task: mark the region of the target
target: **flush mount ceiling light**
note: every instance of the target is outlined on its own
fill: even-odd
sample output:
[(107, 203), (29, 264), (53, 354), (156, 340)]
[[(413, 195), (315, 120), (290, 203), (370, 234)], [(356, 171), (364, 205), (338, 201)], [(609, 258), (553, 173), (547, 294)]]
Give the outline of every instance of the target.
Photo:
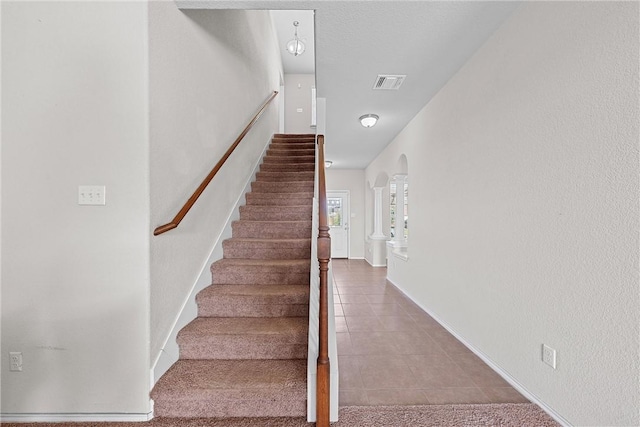
[(329, 168), (331, 167), (333, 162), (328, 160), (326, 161), (325, 162), (325, 168)]
[(359, 119), (362, 125), (363, 126), (367, 128), (373, 127), (377, 122), (379, 118), (379, 116), (375, 114), (366, 114), (360, 117), (359, 118)]
[(289, 53), (295, 56), (301, 55), (305, 50), (305, 44), (299, 39), (298, 34), (298, 28), (299, 22), (294, 20), (293, 24), (295, 29), (294, 38), (287, 43), (286, 48)]

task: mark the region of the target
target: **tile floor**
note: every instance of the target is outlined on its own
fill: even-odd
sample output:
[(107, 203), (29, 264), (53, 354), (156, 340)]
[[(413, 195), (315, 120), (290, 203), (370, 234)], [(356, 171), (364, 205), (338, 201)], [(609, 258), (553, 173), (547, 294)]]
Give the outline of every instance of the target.
[(333, 259), (332, 264), (339, 364), (340, 370), (340, 405), (371, 405), (529, 402), (426, 313), (408, 299), (394, 286), (386, 280), (386, 268), (373, 268), (364, 260)]

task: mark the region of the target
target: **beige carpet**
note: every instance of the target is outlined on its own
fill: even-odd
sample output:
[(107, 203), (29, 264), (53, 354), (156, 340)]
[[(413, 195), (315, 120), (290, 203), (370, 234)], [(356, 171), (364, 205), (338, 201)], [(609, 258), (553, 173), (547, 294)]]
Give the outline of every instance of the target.
[[(559, 425), (535, 404), (494, 404), (448, 405), (392, 406), (355, 406), (340, 408), (340, 421), (331, 425), (334, 427), (474, 427), (494, 426), (509, 427), (550, 427)], [(58, 423), (54, 424), (42, 423), (2, 424), (7, 427), (60, 427), (64, 426), (83, 427), (168, 427), (172, 426), (181, 427), (304, 427), (311, 426), (302, 418), (261, 418), (210, 419), (158, 418), (146, 423)]]
[[(229, 417), (302, 417), (306, 414), (308, 318), (315, 156), (315, 135), (275, 135), (246, 197), (247, 204), (240, 207), (239, 220), (232, 223), (232, 237), (223, 241), (223, 258), (211, 264), (212, 284), (197, 294), (198, 317), (178, 332), (179, 359), (156, 383), (151, 393), (155, 403), (154, 412), (159, 417), (183, 419), (197, 417), (205, 419)], [(165, 425), (173, 425), (179, 422), (166, 421)]]

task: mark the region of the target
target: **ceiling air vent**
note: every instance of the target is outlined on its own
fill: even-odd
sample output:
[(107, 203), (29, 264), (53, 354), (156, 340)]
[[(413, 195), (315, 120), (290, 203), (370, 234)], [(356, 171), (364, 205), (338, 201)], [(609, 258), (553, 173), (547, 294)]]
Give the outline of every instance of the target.
[(378, 75), (372, 90), (398, 90), (404, 81), (407, 75)]

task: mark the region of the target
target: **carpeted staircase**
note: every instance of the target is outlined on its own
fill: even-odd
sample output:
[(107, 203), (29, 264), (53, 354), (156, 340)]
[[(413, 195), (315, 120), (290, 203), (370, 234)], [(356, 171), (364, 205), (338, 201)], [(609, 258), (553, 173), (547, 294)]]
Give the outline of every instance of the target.
[(223, 242), (224, 258), (211, 264), (212, 284), (197, 295), (198, 317), (180, 331), (177, 337), (181, 357), (156, 384), (151, 394), (156, 417), (209, 418), (244, 417), (297, 417), (306, 415), (306, 393), (309, 280), (310, 270), (312, 205), (315, 163), (315, 137), (311, 135), (279, 135), (273, 137), (250, 193), (246, 194), (246, 205), (240, 208), (240, 219), (232, 224), (232, 238)]

